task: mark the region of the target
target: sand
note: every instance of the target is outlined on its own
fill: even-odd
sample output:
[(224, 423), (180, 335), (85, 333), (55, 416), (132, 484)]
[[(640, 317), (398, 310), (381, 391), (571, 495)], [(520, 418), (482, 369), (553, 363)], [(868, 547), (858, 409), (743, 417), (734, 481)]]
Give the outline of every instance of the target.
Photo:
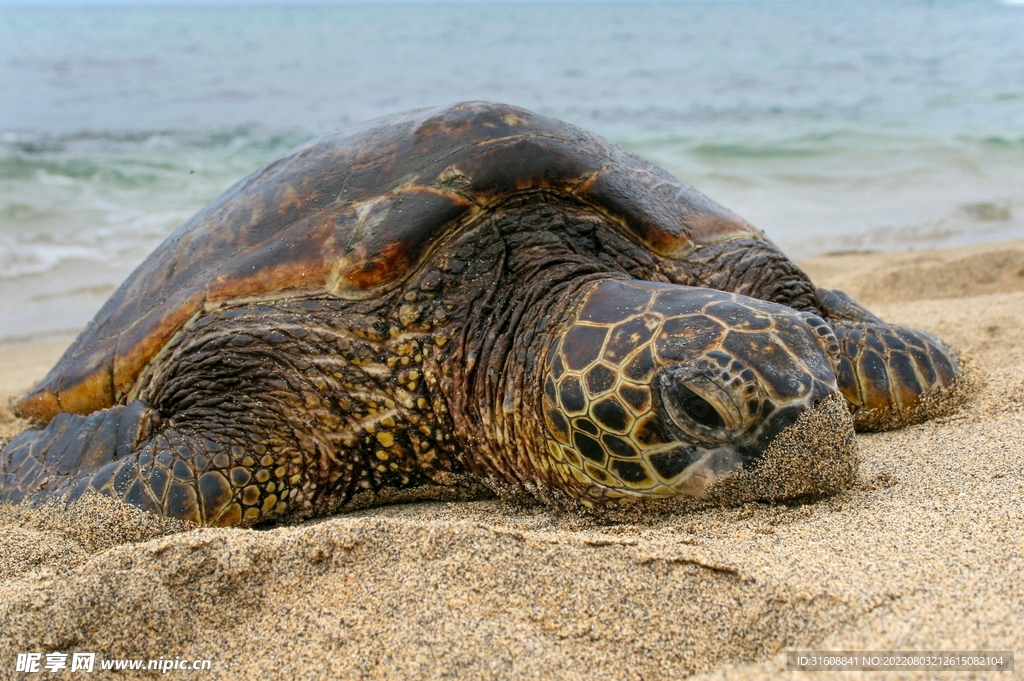
[[(962, 351), (975, 367), (977, 389), (963, 408), (948, 417), (895, 432), (857, 435), (862, 461), (855, 487), (821, 501), (791, 505), (759, 503), (609, 525), (498, 501), (398, 505), (267, 530), (192, 529), (96, 499), (68, 512), (0, 506), (0, 677), (13, 677), (17, 652), (95, 652), (98, 658), (210, 659), (211, 671), (168, 671), (172, 678), (313, 678), (772, 679), (786, 670), (786, 650), (1016, 651), (1015, 672), (945, 672), (941, 679), (1024, 677), (1024, 241), (941, 251), (826, 255), (802, 263), (820, 285), (841, 287), (885, 319), (932, 331)], [(42, 377), (67, 342), (0, 347), (0, 395), (5, 401)], [(786, 672), (784, 678), (928, 678), (934, 672)], [(13, 434), (22, 424), (0, 411), (0, 436)]]

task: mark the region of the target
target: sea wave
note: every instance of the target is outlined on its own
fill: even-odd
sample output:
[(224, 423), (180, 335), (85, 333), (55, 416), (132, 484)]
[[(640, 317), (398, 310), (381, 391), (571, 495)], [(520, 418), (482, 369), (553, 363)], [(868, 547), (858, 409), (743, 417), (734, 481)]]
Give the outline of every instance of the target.
[(204, 133), (159, 131), (117, 134), (87, 132), (59, 135), (8, 133), (0, 136), (0, 281), (57, 270), (68, 261), (116, 262), (122, 271), (155, 246), (171, 230), (237, 180), (310, 135), (291, 131), (266, 133), (241, 127)]
[[(793, 134), (767, 129), (726, 134), (682, 135), (635, 129), (614, 139), (671, 171), (762, 228), (788, 252), (796, 257), (837, 250), (917, 248), (1024, 235), (1024, 137), (1007, 133), (947, 134), (897, 130), (866, 130), (845, 126)], [(118, 134), (87, 132), (63, 135), (4, 134), (0, 143), (0, 342), (33, 333), (50, 335), (85, 324), (106, 296), (166, 235), (237, 180), (309, 136), (309, 130), (271, 131), (249, 127), (202, 132), (159, 131)]]
[(85, 323), (109, 292), (171, 231), (232, 184), (303, 140), (339, 126), (407, 109), (478, 99), (505, 101), (566, 120), (611, 139), (664, 167), (764, 230), (792, 257), (842, 249), (915, 248), (1024, 235), (1024, 81), (1019, 66), (1024, 13), (989, 0), (865, 2), (329, 3), (230, 6), (6, 7), (0, 26), (0, 92), (7, 94), (0, 109), (0, 341), (6, 333), (52, 332)]

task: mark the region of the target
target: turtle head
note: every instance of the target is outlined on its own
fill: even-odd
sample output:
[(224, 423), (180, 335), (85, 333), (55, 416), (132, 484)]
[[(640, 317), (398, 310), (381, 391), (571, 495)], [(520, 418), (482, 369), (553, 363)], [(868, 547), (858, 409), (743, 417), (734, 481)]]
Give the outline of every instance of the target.
[(702, 496), (713, 483), (741, 469), (755, 470), (774, 441), (804, 414), (838, 393), (835, 370), (840, 348), (831, 329), (821, 318), (780, 305), (715, 290), (649, 282), (606, 280), (588, 290), (553, 342), (545, 359), (544, 418), (547, 430), (547, 448), (573, 496), (604, 504), (613, 499), (651, 497)]

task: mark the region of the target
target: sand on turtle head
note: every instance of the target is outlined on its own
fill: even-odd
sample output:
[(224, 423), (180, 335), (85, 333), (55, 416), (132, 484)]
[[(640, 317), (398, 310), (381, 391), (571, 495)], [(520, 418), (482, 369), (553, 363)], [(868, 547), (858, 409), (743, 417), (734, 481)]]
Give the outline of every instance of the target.
[(834, 394), (801, 415), (795, 423), (778, 435), (755, 466), (741, 469), (712, 483), (701, 496), (681, 496), (670, 499), (641, 500), (618, 508), (598, 512), (604, 522), (621, 523), (634, 523), (651, 514), (676, 514), (716, 507), (738, 506), (753, 501), (791, 501), (821, 498), (851, 487), (855, 484), (859, 467), (859, 457), (853, 424), (846, 401), (840, 394)]
[(755, 467), (719, 481), (710, 487), (704, 499), (718, 505), (733, 505), (754, 499), (768, 501), (777, 501), (828, 496), (854, 485), (860, 463), (853, 424), (846, 401), (841, 395), (835, 394), (824, 400), (815, 408), (806, 412), (770, 444), (765, 454)]

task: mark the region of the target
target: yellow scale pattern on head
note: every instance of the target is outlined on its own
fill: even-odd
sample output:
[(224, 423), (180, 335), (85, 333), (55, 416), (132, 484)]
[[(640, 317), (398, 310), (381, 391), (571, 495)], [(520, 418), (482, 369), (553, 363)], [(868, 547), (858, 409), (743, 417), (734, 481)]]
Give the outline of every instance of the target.
[(668, 481), (660, 479), (641, 454), (659, 439), (651, 424), (657, 418), (650, 386), (656, 367), (652, 348), (667, 317), (647, 310), (656, 296), (650, 294), (644, 308), (613, 323), (575, 318), (567, 335), (553, 345), (547, 357), (548, 375), (543, 398), (543, 410), (548, 431), (555, 438), (546, 443), (555, 463), (554, 468), (566, 480), (588, 485), (598, 482), (604, 489), (601, 497), (612, 498), (642, 494), (646, 496), (674, 496), (679, 492), (667, 486)]
[[(677, 293), (654, 283), (635, 287), (623, 282), (618, 285), (618, 294), (630, 290), (628, 305), (617, 307), (590, 294), (577, 315), (566, 326), (566, 333), (552, 344), (546, 358), (545, 390), (542, 400), (545, 423), (552, 439), (546, 445), (561, 479), (587, 487), (585, 493), (600, 501), (625, 497), (673, 497), (690, 486), (680, 472), (665, 478), (651, 462), (649, 456), (681, 446), (665, 431), (652, 394), (652, 382), (657, 368), (674, 360), (665, 355), (668, 338), (681, 339), (704, 354), (717, 350), (724, 356), (723, 341), (732, 333), (777, 354), (774, 360), (798, 373), (809, 372), (802, 359), (776, 340), (763, 344), (779, 330), (772, 315), (741, 304), (747, 314), (742, 322), (727, 324), (707, 313), (733, 296), (716, 291), (716, 297), (686, 313), (665, 313), (672, 305), (659, 305), (659, 298)], [(757, 402), (757, 380), (733, 376), (730, 381), (745, 399)], [(827, 352), (838, 362), (838, 347), (829, 330)], [(754, 423), (757, 413), (736, 413), (736, 422)], [(768, 387), (767, 397), (777, 402), (792, 402), (792, 397), (778, 396)], [(793, 317), (810, 317), (793, 309)]]

